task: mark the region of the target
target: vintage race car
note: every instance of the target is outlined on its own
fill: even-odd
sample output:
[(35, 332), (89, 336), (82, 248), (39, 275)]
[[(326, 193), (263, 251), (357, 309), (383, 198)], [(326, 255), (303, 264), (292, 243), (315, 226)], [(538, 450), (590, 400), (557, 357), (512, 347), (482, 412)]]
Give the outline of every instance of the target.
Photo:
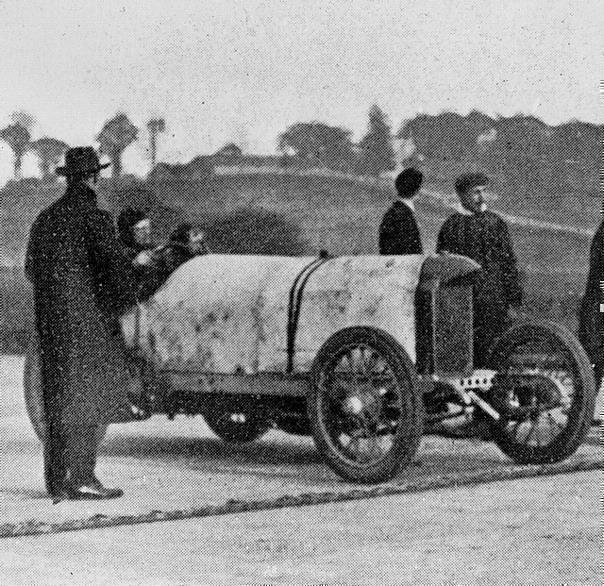
[[(443, 421), (477, 418), (488, 423), (493, 441), (517, 463), (551, 463), (571, 456), (585, 437), (594, 411), (595, 385), (589, 360), (577, 340), (565, 329), (553, 323), (524, 321), (511, 327), (492, 347), (487, 368), (473, 369), (472, 280), (479, 266), (463, 256), (440, 255), (320, 257), (316, 258), (212, 254), (195, 258), (180, 267), (152, 297), (122, 317), (123, 334), (130, 352), (137, 358), (140, 376), (154, 413), (203, 415), (209, 427), (226, 442), (245, 442), (257, 439), (274, 426), (292, 434), (311, 434), (325, 461), (345, 480), (378, 483), (394, 476), (413, 460), (425, 427), (432, 431)], [(28, 353), (25, 372), (26, 403), (34, 426), (43, 438), (38, 358), (35, 344)]]

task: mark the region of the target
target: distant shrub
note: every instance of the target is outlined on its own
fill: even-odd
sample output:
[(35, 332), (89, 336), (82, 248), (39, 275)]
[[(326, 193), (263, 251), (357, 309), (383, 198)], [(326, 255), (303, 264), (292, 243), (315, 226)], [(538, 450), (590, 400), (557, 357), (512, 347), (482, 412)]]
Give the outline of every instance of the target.
[(304, 254), (309, 247), (302, 237), (300, 227), (278, 214), (259, 208), (240, 208), (229, 212), (212, 216), (201, 222), (207, 233), (209, 246), (213, 252), (237, 254), (257, 254), (294, 256)]
[(39, 212), (58, 198), (64, 190), (64, 183), (45, 183), (33, 178), (29, 178), (18, 181), (10, 181), (0, 189), (0, 262), (4, 265), (22, 264), (30, 227)]
[(158, 201), (154, 191), (146, 187), (142, 181), (133, 178), (129, 180), (121, 180), (112, 182), (112, 184), (108, 184), (106, 189), (104, 190), (105, 196), (113, 210), (117, 213), (122, 209), (130, 207), (131, 208), (139, 209), (147, 213), (158, 205)]
[(21, 267), (10, 268), (0, 267), (0, 354), (16, 354), (24, 352), (34, 323), (34, 316), (32, 292), (32, 287), (23, 274)]
[(148, 175), (147, 180), (151, 183), (161, 183), (167, 181), (195, 181), (206, 180), (213, 176), (214, 172), (214, 164), (212, 157), (204, 156), (197, 156), (186, 164), (178, 164), (158, 163)]

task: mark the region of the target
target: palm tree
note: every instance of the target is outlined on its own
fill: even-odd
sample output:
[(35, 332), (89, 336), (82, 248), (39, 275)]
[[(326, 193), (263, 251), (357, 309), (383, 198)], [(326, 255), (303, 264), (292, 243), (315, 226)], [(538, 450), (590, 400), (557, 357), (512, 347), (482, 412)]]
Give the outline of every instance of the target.
[(148, 121), (147, 126), (149, 133), (150, 145), (151, 167), (152, 170), (155, 166), (156, 162), (157, 148), (157, 135), (160, 133), (165, 131), (165, 120), (162, 118), (156, 118)]
[(134, 126), (127, 116), (122, 113), (118, 113), (115, 117), (106, 122), (101, 131), (97, 136), (97, 140), (99, 143), (99, 152), (108, 155), (112, 164), (112, 174), (114, 178), (120, 177), (122, 168), (121, 161), (122, 153), (130, 144), (136, 140), (138, 133), (138, 128)]
[(47, 180), (53, 177), (51, 169), (56, 168), (63, 154), (70, 147), (65, 142), (51, 137), (43, 137), (31, 143), (30, 148), (36, 152), (39, 158), (39, 164), (42, 178)]
[(14, 177), (16, 181), (21, 178), (21, 172), (22, 158), (29, 148), (31, 135), (27, 128), (19, 122), (15, 122), (0, 130), (0, 139), (6, 142), (12, 150), (14, 155)]

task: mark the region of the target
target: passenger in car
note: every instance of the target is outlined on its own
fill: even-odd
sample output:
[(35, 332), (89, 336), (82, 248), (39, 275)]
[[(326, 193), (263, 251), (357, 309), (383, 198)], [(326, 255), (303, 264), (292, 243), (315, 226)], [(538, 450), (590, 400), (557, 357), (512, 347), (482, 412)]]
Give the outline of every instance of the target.
[(484, 366), (489, 349), (494, 341), (509, 325), (508, 309), (521, 305), (522, 293), (513, 246), (505, 221), (496, 214), (487, 210), (484, 195), (489, 181), (485, 174), (479, 173), (468, 173), (458, 177), (455, 183), (455, 188), (461, 203), (460, 210), (449, 217), (442, 226), (437, 241), (437, 250), (467, 256), (480, 264), (482, 269), (476, 278), (474, 289), (474, 360), (477, 367)]
[(133, 258), (133, 262), (140, 267), (140, 273), (141, 277), (139, 289), (139, 299), (144, 300), (151, 296), (170, 276), (176, 269), (186, 262), (197, 256), (210, 253), (209, 248), (206, 242), (205, 233), (200, 227), (187, 223), (182, 223), (174, 230), (166, 243), (151, 249), (144, 248)]
[(210, 251), (206, 241), (205, 232), (198, 226), (187, 223), (182, 223), (171, 233), (164, 260), (167, 270), (171, 273), (182, 264), (196, 256), (208, 254)]

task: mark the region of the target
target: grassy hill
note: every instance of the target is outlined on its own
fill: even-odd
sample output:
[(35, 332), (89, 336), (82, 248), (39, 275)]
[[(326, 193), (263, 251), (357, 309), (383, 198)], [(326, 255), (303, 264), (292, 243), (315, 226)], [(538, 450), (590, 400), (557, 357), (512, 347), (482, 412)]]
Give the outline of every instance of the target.
[[(263, 251), (278, 254), (317, 254), (322, 248), (334, 255), (377, 254), (377, 228), (394, 195), (392, 189), (337, 177), (281, 175), (217, 175), (203, 181), (182, 180), (157, 182), (146, 186), (156, 194), (161, 238), (180, 218), (194, 220), (206, 226), (212, 250), (235, 252)], [(563, 322), (572, 329), (576, 329), (576, 312), (586, 278), (589, 240), (586, 236), (511, 225), (510, 229), (525, 282), (526, 297), (525, 310), (531, 314)], [(31, 304), (26, 283), (20, 271), (29, 225), (39, 210), (61, 194), (61, 186), (45, 186), (33, 181), (11, 184), (0, 192), (1, 229), (0, 242), (3, 264), (15, 264), (15, 270), (3, 269), (0, 282), (2, 301), (0, 324), (0, 351), (19, 351), (31, 325)], [(433, 250), (438, 230), (452, 209), (433, 198), (420, 198), (416, 205), (426, 251)], [(585, 219), (581, 225), (595, 228), (598, 218), (599, 202), (594, 198), (583, 208)], [(102, 189), (107, 206), (115, 211), (126, 204), (107, 182)], [(525, 202), (516, 207), (507, 200), (495, 202), (508, 212), (530, 214)], [(428, 189), (445, 190), (444, 184), (427, 184)], [(535, 217), (545, 217), (541, 210), (536, 210)], [(582, 219), (578, 213), (573, 218), (577, 223)]]

